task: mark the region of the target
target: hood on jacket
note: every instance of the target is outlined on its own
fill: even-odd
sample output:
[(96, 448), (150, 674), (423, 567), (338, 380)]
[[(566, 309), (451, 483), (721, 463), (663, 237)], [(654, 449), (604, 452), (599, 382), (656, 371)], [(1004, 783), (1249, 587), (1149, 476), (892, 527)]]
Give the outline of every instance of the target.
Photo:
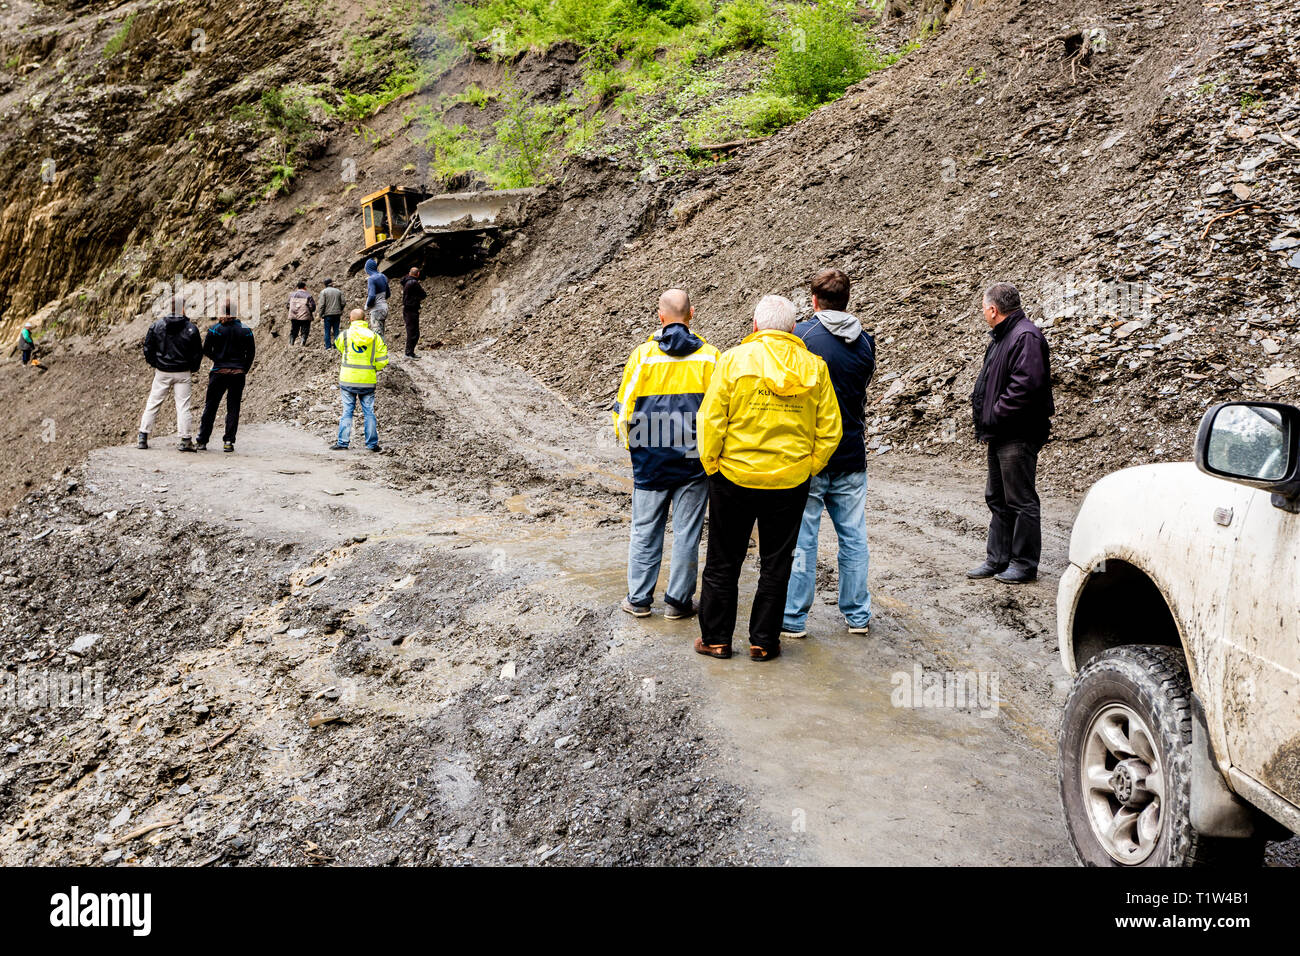
[(670, 356), (679, 357), (693, 354), (701, 348), (705, 343), (703, 339), (691, 332), (687, 326), (681, 323), (673, 323), (663, 327), (651, 336), (651, 340), (656, 342), (661, 351)]
[(169, 315), (164, 317), (164, 321), (168, 326), (182, 325), (190, 320), (184, 315)]
[(746, 337), (741, 344), (753, 344), (760, 347), (751, 351), (741, 373), (755, 375), (775, 394), (784, 396), (799, 395), (811, 391), (818, 382), (818, 368), (816, 359), (799, 338), (790, 333), (773, 330), (761, 330)]
[(370, 258), (365, 262), (364, 270), (367, 275), (373, 275), (378, 272), (376, 259)]
[(821, 310), (814, 315), (829, 332), (847, 343), (851, 343), (858, 339), (862, 332), (861, 324), (855, 316), (845, 312), (833, 310)]

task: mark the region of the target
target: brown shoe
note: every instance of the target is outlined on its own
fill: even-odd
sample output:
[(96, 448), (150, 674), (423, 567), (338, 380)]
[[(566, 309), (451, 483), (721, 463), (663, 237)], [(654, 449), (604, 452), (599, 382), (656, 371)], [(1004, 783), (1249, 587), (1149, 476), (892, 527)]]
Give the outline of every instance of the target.
[(774, 648), (768, 649), (755, 645), (750, 645), (750, 656), (752, 661), (767, 661), (779, 657), (781, 652), (779, 646)]
[(719, 659), (729, 659), (732, 655), (732, 650), (730, 645), (721, 644), (719, 645), (705, 645), (702, 637), (696, 637), (694, 644), (694, 649), (697, 653)]

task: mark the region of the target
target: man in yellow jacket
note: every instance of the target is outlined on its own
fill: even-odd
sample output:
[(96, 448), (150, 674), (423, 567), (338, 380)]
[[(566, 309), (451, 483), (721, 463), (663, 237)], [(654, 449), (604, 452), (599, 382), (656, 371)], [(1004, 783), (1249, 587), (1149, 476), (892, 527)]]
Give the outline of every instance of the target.
[(739, 576), (754, 525), (758, 524), (760, 573), (750, 618), (750, 659), (763, 661), (778, 657), (785, 597), (810, 479), (824, 469), (841, 440), (842, 426), (838, 404), (826, 363), (793, 334), (797, 314), (793, 303), (780, 296), (765, 296), (756, 307), (752, 334), (720, 357), (697, 415), (699, 459), (709, 477), (709, 535), (700, 606), (701, 636), (695, 641), (696, 652), (718, 658), (729, 658), (737, 610)]
[(354, 309), (350, 314), (350, 325), (335, 339), (335, 346), (342, 354), (339, 384), (343, 404), (336, 442), (330, 448), (337, 451), (346, 451), (349, 446), (356, 404), (360, 404), (363, 411), (365, 444), (371, 452), (380, 452), (374, 401), (378, 373), (388, 365), (387, 348), (381, 336), (370, 329), (363, 309)]

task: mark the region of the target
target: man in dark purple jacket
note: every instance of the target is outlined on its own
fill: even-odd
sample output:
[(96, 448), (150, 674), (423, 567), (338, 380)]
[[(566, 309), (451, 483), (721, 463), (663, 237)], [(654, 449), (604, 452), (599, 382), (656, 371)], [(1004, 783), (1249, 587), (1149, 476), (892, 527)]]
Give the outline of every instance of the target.
[(1036, 580), (1041, 548), (1040, 502), (1035, 486), (1037, 457), (1049, 434), (1051, 416), (1055, 413), (1050, 380), (1049, 347), (1041, 330), (1025, 315), (1017, 289), (1011, 283), (999, 282), (990, 286), (983, 296), (983, 315), (991, 330), (986, 355), (971, 398), (977, 440), (988, 444), (988, 478), (985, 497), (991, 513), (986, 562), (966, 573), (972, 578), (992, 578), (1007, 583), (1026, 583)]

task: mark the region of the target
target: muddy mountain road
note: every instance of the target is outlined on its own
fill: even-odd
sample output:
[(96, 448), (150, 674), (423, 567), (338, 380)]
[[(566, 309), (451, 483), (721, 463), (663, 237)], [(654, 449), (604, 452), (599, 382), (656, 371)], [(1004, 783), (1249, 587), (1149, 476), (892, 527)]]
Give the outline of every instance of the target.
[[(934, 457), (874, 456), (869, 511), (875, 617), (870, 638), (848, 636), (834, 607), (834, 534), (825, 535), (810, 640), (790, 643), (776, 666), (703, 659), (690, 652), (695, 622), (634, 621), (616, 610), (623, 593), (630, 484), (625, 457), (595, 415), (575, 408), (522, 371), (471, 351), (430, 351), (400, 365), (404, 397), (452, 443), (412, 486), (423, 443), (402, 446), (409, 424), (388, 430), (396, 454), (330, 453), (322, 434), (284, 423), (248, 426), (236, 454), (181, 455), (161, 440), (146, 454), (124, 446), (93, 452), (79, 481), (34, 495), (14, 513), (30, 566), (66, 567), (91, 545), (95, 564), (125, 563), (100, 575), (87, 569), (97, 601), (55, 586), (6, 626), (5, 641), (33, 659), (103, 669), (108, 696), (103, 717), (5, 718), (0, 856), (6, 863), (125, 862), (807, 862), (900, 864), (1069, 863), (1055, 794), (1054, 738), (1063, 677), (1050, 636), (1054, 577), (1015, 591), (962, 577), (983, 549), (982, 476)], [(916, 669), (983, 675), (996, 706), (896, 708), (890, 694)], [(1047, 495), (1046, 567), (1062, 565), (1073, 503)], [(140, 549), (160, 554), (178, 588), (172, 591), (141, 564)], [(122, 613), (127, 583), (149, 592)], [(87, 630), (99, 636), (76, 657), (68, 649)], [(478, 449), (479, 478), (455, 471)], [(380, 420), (404, 418), (386, 391)], [(756, 570), (747, 565), (741, 590), (752, 595)], [(203, 614), (177, 623), (188, 604)]]

